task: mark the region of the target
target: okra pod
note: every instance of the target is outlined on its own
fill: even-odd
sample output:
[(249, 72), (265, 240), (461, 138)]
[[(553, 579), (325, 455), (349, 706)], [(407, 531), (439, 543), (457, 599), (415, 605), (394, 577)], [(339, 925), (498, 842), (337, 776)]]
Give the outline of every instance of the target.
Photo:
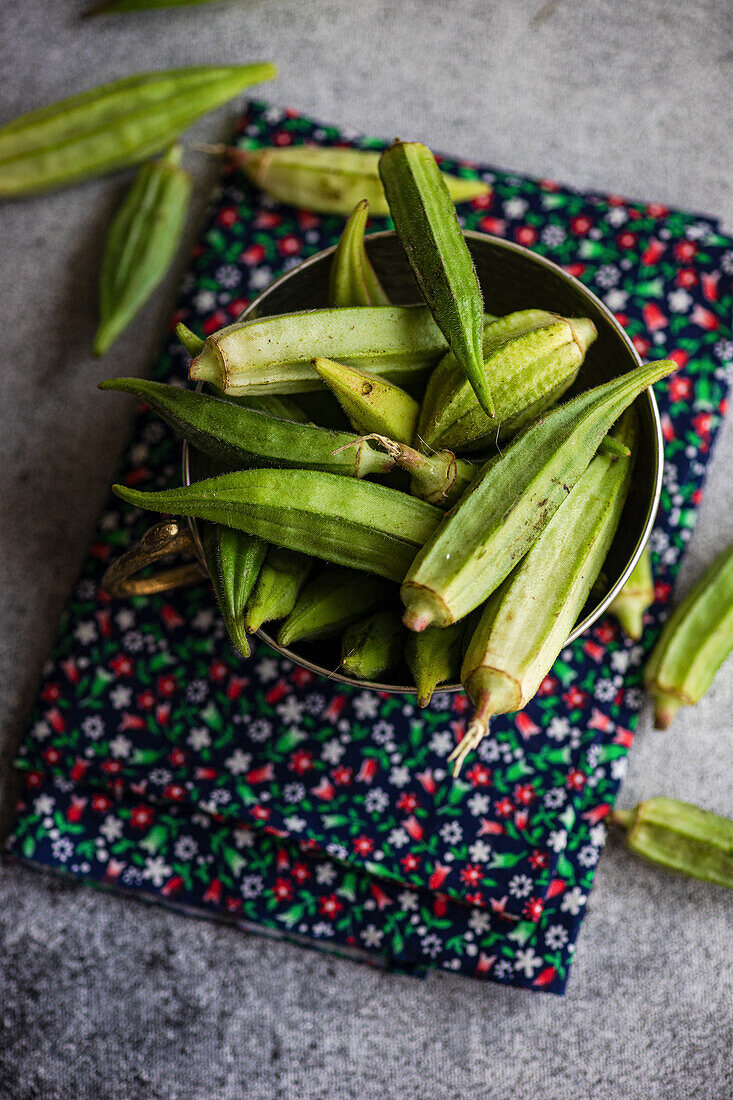
[[(475, 749), (487, 732), (491, 715), (518, 711), (530, 701), (565, 644), (569, 632), (580, 615), (616, 533), (630, 483), (633, 459), (603, 454), (592, 460), (518, 566), (490, 597), (473, 632), (462, 663), (461, 680), (476, 710), (464, 737), (449, 759), (454, 761), (457, 775), (468, 753)], [(629, 409), (618, 430), (624, 441), (633, 445), (635, 413)]]
[(399, 387), (374, 374), (324, 358), (317, 358), (313, 360), (313, 368), (335, 396), (351, 424), (360, 434), (377, 433), (408, 444), (412, 440), (418, 420), (419, 405), (411, 396)]
[(610, 821), (626, 830), (625, 842), (631, 851), (647, 860), (675, 872), (733, 889), (733, 820), (678, 800), (659, 796), (644, 801), (631, 810), (614, 810)]
[(720, 554), (670, 616), (654, 648), (644, 671), (646, 688), (653, 693), (656, 729), (667, 729), (680, 706), (696, 704), (709, 688), (718, 669), (733, 649), (733, 544)]
[(433, 365), (446, 349), (445, 339), (427, 309), (421, 306), (380, 306), (306, 311), (242, 322), (225, 327), (208, 338), (202, 352), (191, 362), (190, 379), (206, 381), (231, 394), (293, 393), (320, 388), (323, 384), (311, 364), (314, 357), (332, 358), (350, 365), (361, 367), (392, 380), (411, 379)]
[(387, 599), (390, 591), (388, 583), (378, 577), (367, 577), (353, 570), (328, 569), (306, 584), (299, 596), (294, 607), (278, 633), (278, 643), (286, 647), (298, 641), (309, 641), (338, 635), (348, 625), (372, 611)]
[(373, 448), (359, 437), (271, 416), (267, 413), (176, 386), (134, 378), (108, 380), (99, 384), (101, 389), (132, 393), (142, 399), (180, 435), (200, 450), (214, 458), (230, 470), (265, 466), (310, 468), (357, 477), (388, 472), (394, 464), (390, 457)]
[(250, 633), (257, 631), (264, 623), (286, 617), (292, 611), (299, 593), (311, 569), (312, 560), (304, 555), (293, 551), (271, 546), (268, 550), (254, 589), (245, 609), (244, 621), (246, 630)]
[(94, 340), (94, 354), (101, 357), (128, 325), (164, 277), (178, 248), (186, 220), (192, 187), (191, 176), (181, 167), (182, 147), (174, 144), (164, 155), (141, 166), (135, 179), (112, 223), (105, 244), (100, 283), (100, 323)]
[(391, 304), (367, 255), (364, 238), (369, 212), (369, 201), (363, 200), (356, 205), (345, 226), (335, 251), (331, 265), (329, 289), (329, 305), (333, 307), (372, 306), (387, 306)]
[(445, 628), (430, 627), (421, 633), (408, 632), (405, 644), (405, 659), (415, 681), (418, 703), (422, 708), (428, 705), (436, 688), (441, 684), (458, 681), (460, 671), (465, 623), (462, 621)]
[(415, 445), (425, 449), (482, 450), (509, 437), (536, 418), (559, 398), (573, 382), (584, 359), (586, 351), (597, 335), (595, 325), (587, 318), (565, 319), (543, 310), (530, 309), (516, 312), (486, 323), (482, 347), (486, 373), (490, 376), (495, 415), (489, 418), (475, 399), (473, 391), (454, 355), (449, 352), (431, 374), (421, 408)]
[[(255, 185), (282, 203), (322, 214), (334, 214), (347, 217), (359, 201), (367, 199), (373, 217), (388, 217), (390, 213), (379, 176), (379, 154), (371, 151), (345, 148), (330, 148), (308, 145), (297, 145), (280, 148), (270, 147), (230, 150), (233, 161)], [(444, 178), (453, 202), (460, 203), (490, 194), (491, 188), (480, 180), (445, 174)]]
[(347, 628), (343, 636), (341, 654), (341, 665), (348, 674), (359, 679), (374, 681), (385, 672), (399, 664), (401, 659), (405, 631), (399, 614), (392, 610), (381, 610), (366, 618), (356, 622)]
[(204, 346), (205, 341), (180, 321), (175, 328), (175, 332), (181, 344), (191, 357), (194, 357), (200, 353)]
[(48, 190), (104, 174), (140, 162), (168, 147), (175, 138), (198, 118), (234, 97), (247, 87), (275, 76), (278, 70), (268, 62), (242, 66), (203, 66), (141, 73), (108, 83), (23, 115), (0, 128), (0, 198)]
[(259, 411), (286, 421), (294, 421), (302, 424), (313, 423), (307, 415), (292, 398), (273, 394), (258, 397), (238, 398), (228, 398), (244, 407)]
[(609, 612), (615, 616), (628, 636), (637, 641), (642, 638), (644, 614), (654, 601), (654, 583), (651, 566), (650, 552), (647, 544), (637, 563), (621, 591), (609, 606)]
[(488, 462), (474, 480), (469, 490), (446, 516), (412, 563), (402, 587), (406, 626), (419, 632), (432, 624), (444, 626), (459, 619), (483, 602), (502, 582), (535, 541), (595, 455), (604, 436), (628, 405), (646, 388), (677, 368), (672, 360), (663, 360), (639, 366), (621, 377), (587, 391), (555, 409), (524, 430), (503, 453)]
[(265, 556), (266, 544), (257, 538), (236, 530), (213, 523), (204, 523), (202, 527), (202, 544), (207, 567), (214, 589), (231, 641), (240, 654), (246, 658), (250, 656), (250, 647), (244, 623), (244, 608), (257, 578)]
[(379, 484), (312, 470), (255, 469), (228, 474), (172, 489), (155, 492), (144, 492), (120, 485), (112, 486), (115, 493), (127, 502), (143, 508), (219, 522), (288, 549), (301, 551), (334, 563), (401, 582), (418, 548), (427, 540), (441, 516), (440, 510), (414, 497)]
[(376, 441), (397, 465), (411, 474), (411, 493), (428, 502), (445, 508), (451, 506), (462, 496), (478, 472), (478, 468), (465, 460), (459, 459), (450, 451), (443, 451), (430, 454), (424, 454), (405, 444), (400, 443), (378, 434), (372, 433), (362, 439)]
[(379, 170), (397, 233), (425, 302), (471, 386), (481, 407), (490, 418), (494, 415), (490, 375), (484, 368), (482, 341), (484, 323), (482, 294), (477, 274), (462, 232), (453, 203), (432, 152), (423, 144), (397, 141), (380, 157)]

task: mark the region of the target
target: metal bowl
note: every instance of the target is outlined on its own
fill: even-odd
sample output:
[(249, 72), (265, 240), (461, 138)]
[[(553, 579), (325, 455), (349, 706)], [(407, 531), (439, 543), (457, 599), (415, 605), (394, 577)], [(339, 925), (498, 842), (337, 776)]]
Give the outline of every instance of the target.
[[(598, 337), (589, 350), (572, 393), (606, 381), (631, 370), (641, 362), (633, 344), (607, 307), (586, 287), (554, 263), (517, 244), (476, 232), (464, 233), (478, 274), (487, 311), (500, 315), (529, 307), (546, 309), (567, 316), (588, 316), (598, 328)], [(663, 448), (659, 412), (652, 390), (647, 390), (635, 402), (640, 424), (637, 454), (632, 483), (614, 542), (606, 560), (602, 593), (595, 591), (569, 637), (568, 644), (589, 628), (609, 606), (631, 573), (649, 537), (659, 503), (662, 476)], [(323, 307), (327, 302), (329, 274), (333, 247), (311, 257), (272, 283), (241, 315), (239, 320)], [(416, 284), (395, 233), (387, 230), (366, 238), (367, 253), (393, 303), (410, 304), (420, 300)], [(260, 629), (258, 636), (282, 655), (313, 672), (339, 682), (390, 693), (413, 693), (414, 685), (356, 680), (338, 671), (338, 652), (324, 643), (307, 644), (303, 649), (282, 647), (267, 631)], [(202, 562), (203, 558), (197, 521), (189, 521), (193, 541)], [(188, 448), (183, 446), (183, 484), (191, 482)], [(439, 691), (462, 691), (461, 684), (441, 685)]]

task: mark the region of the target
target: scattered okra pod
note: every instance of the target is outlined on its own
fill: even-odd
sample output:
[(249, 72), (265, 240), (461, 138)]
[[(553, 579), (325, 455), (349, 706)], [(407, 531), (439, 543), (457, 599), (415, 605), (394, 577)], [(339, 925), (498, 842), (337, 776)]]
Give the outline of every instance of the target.
[(191, 176), (181, 167), (182, 147), (174, 144), (162, 157), (142, 165), (132, 186), (111, 224), (105, 245), (100, 282), (100, 322), (94, 342), (94, 355), (102, 356), (130, 322), (164, 277), (178, 248), (184, 228), (192, 187)]
[(642, 636), (644, 614), (654, 601), (654, 582), (652, 573), (650, 552), (647, 544), (644, 549), (635, 567), (621, 591), (609, 606), (609, 612), (615, 616), (628, 636), (634, 640), (640, 640)]
[(266, 544), (259, 539), (216, 523), (203, 523), (202, 528), (202, 544), (207, 567), (214, 589), (231, 641), (240, 654), (246, 658), (250, 656), (250, 647), (244, 624), (244, 609), (258, 575), (266, 553)]
[(429, 538), (442, 514), (437, 508), (405, 493), (374, 483), (313, 470), (289, 469), (254, 469), (223, 475), (183, 487), (147, 493), (116, 484), (112, 490), (124, 500), (136, 506), (170, 514), (191, 516), (234, 527), (285, 548), (307, 552), (322, 559), (401, 582), (418, 548)]
[(268, 550), (254, 589), (245, 609), (244, 621), (247, 632), (252, 633), (259, 629), (264, 623), (286, 617), (292, 611), (299, 593), (311, 569), (312, 559), (300, 553), (271, 545)]
[(347, 221), (334, 254), (331, 266), (329, 289), (329, 305), (333, 307), (366, 306), (386, 306), (391, 304), (368, 257), (364, 240), (365, 229), (369, 214), (369, 202), (363, 199), (357, 205)]
[(341, 664), (345, 671), (358, 679), (374, 681), (385, 672), (399, 664), (402, 656), (404, 635), (405, 631), (399, 614), (392, 610), (382, 610), (349, 626), (344, 633), (342, 641)]
[[(347, 217), (361, 200), (367, 199), (373, 217), (388, 217), (390, 213), (379, 176), (379, 153), (366, 150), (298, 145), (278, 148), (272, 147), (248, 149), (236, 148), (229, 150), (233, 161), (255, 185), (283, 203), (323, 214), (334, 214)], [(460, 203), (490, 194), (491, 188), (480, 180), (443, 174), (453, 203)]]
[(481, 407), (490, 418), (494, 415), (489, 372), (485, 371), (482, 344), (484, 322), (482, 294), (477, 274), (449, 193), (432, 152), (421, 143), (396, 141), (380, 158), (379, 170), (397, 233), (425, 302), (471, 386)]
[(645, 686), (654, 696), (655, 727), (659, 729), (667, 729), (680, 706), (696, 704), (709, 688), (718, 669), (733, 649), (733, 544), (720, 554), (670, 616), (651, 654), (644, 671)]
[(191, 380), (209, 382), (229, 394), (292, 393), (318, 389), (323, 385), (312, 365), (313, 358), (334, 358), (349, 365), (360, 366), (393, 380), (412, 378), (433, 365), (447, 348), (443, 336), (425, 306), (380, 306), (306, 311), (242, 322), (225, 327), (208, 338), (202, 351), (190, 364)]
[(276, 76), (276, 67), (268, 62), (241, 66), (204, 66), (140, 73), (100, 86), (23, 115), (0, 128), (0, 197), (9, 197), (52, 189), (104, 174), (140, 162), (166, 148), (177, 136), (198, 118), (236, 96), (247, 87)]
[(266, 466), (310, 468), (357, 477), (388, 472), (394, 464), (390, 457), (373, 448), (365, 441), (349, 433), (340, 433), (309, 424), (280, 419), (266, 413), (201, 393), (162, 383), (133, 378), (108, 380), (99, 384), (101, 389), (131, 393), (141, 398), (181, 436), (230, 470)]
[(622, 376), (585, 392), (550, 412), (522, 432), (503, 453), (484, 466), (463, 498), (446, 516), (412, 563), (402, 586), (406, 625), (417, 632), (433, 624), (443, 626), (458, 620), (489, 597), (525, 555), (587, 467), (605, 435), (627, 406), (646, 388), (677, 368), (672, 360), (663, 360), (640, 366)]
[(298, 597), (294, 607), (281, 627), (278, 636), (279, 645), (288, 646), (297, 641), (308, 641), (337, 635), (346, 627), (383, 604), (389, 596), (389, 585), (379, 577), (365, 576), (357, 571), (332, 568), (324, 571), (307, 583)]
[(639, 804), (632, 810), (615, 810), (611, 815), (610, 821), (626, 830), (625, 842), (631, 851), (647, 860), (675, 872), (733, 889), (733, 820), (699, 808), (691, 804), (666, 797), (654, 797)]
[(335, 396), (353, 427), (360, 433), (377, 433), (398, 441), (408, 443), (412, 440), (418, 419), (419, 405), (411, 396), (399, 387), (374, 374), (324, 358), (317, 358), (312, 361), (314, 369)]

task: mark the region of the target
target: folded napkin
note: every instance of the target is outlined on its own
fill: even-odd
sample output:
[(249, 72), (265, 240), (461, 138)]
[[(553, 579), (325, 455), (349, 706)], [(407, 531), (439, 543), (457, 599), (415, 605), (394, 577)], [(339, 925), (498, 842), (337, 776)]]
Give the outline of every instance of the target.
[[(648, 614), (643, 644), (631, 644), (611, 617), (605, 617), (563, 652), (532, 703), (520, 713), (492, 719), (492, 731), (454, 781), (445, 758), (464, 731), (470, 707), (464, 695), (437, 694), (425, 711), (409, 696), (391, 697), (321, 679), (259, 644), (246, 664), (231, 650), (208, 586), (113, 603), (98, 585), (106, 564), (143, 534), (152, 517), (110, 499), (65, 617), (18, 762), (28, 780), (8, 849), (12, 857), (198, 912), (227, 916), (244, 927), (298, 938), (312, 945), (421, 973), (427, 964), (527, 987), (562, 993), (605, 834), (604, 823), (623, 776), (642, 695), (640, 670), (667, 611), (672, 584), (694, 524), (710, 450), (725, 408), (726, 366), (731, 358), (732, 243), (709, 217), (597, 195), (444, 157), (445, 169), (491, 182), (492, 196), (459, 207), (464, 226), (507, 237), (550, 257), (590, 286), (616, 314), (644, 358), (672, 357), (683, 369), (656, 387), (664, 426), (666, 461), (662, 504), (651, 542), (658, 600)], [(344, 219), (279, 206), (227, 167), (174, 317), (205, 335), (230, 322), (277, 275), (338, 240)], [(305, 142), (379, 149), (383, 145), (260, 103), (252, 103), (241, 122), (240, 140), (269, 146)], [(180, 445), (160, 422), (142, 411), (120, 478), (132, 485), (155, 488), (178, 482)], [(158, 379), (185, 378), (187, 358), (170, 335), (154, 373)]]

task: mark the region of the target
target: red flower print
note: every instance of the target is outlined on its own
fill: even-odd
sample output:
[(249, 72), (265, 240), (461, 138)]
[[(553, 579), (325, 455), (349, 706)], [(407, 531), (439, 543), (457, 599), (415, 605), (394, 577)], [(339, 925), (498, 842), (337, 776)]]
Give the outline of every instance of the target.
[(632, 339), (635, 348), (639, 355), (644, 356), (648, 353), (650, 346), (650, 342), (644, 337), (636, 334)]
[(203, 897), (203, 901), (206, 903), (219, 904), (221, 900), (223, 890), (221, 881), (216, 878), (211, 880)]
[(575, 708), (583, 707), (587, 700), (587, 693), (576, 687), (571, 687), (563, 696), (563, 698), (568, 707)]
[(184, 881), (181, 875), (174, 875), (165, 883), (161, 890), (162, 896), (172, 896), (180, 892), (184, 885)]
[(165, 676), (159, 676), (157, 680), (157, 691), (158, 695), (167, 696), (173, 696), (177, 686), (175, 678), (169, 674)]
[(297, 862), (293, 866), (291, 873), (296, 882), (301, 886), (310, 876), (310, 872), (305, 864), (301, 862)]
[(665, 217), (668, 213), (668, 208), (660, 203), (652, 202), (645, 205), (645, 210), (648, 215), (653, 218), (660, 218)]
[(465, 776), (474, 787), (487, 785), (491, 782), (492, 772), (485, 765), (476, 763)]
[(219, 309), (202, 323), (202, 330), (205, 336), (209, 336), (218, 329), (225, 326), (228, 320), (226, 313), (223, 309)]
[(92, 798), (91, 806), (93, 811), (101, 813), (106, 811), (111, 807), (112, 803), (110, 798), (103, 794), (95, 794)]
[(218, 224), (224, 227), (230, 227), (238, 221), (238, 212), (236, 207), (225, 207), (221, 209), (217, 218)]
[(133, 675), (133, 663), (131, 658), (121, 654), (110, 661), (110, 668), (117, 677)]
[(616, 239), (619, 246), (620, 247), (625, 249), (632, 248), (636, 245), (638, 239), (638, 235), (628, 230), (619, 234)]
[(617, 633), (615, 626), (609, 620), (605, 620), (596, 628), (595, 633), (597, 637), (602, 644), (606, 645), (613, 640)]
[(442, 917), (446, 915), (448, 904), (448, 899), (446, 895), (442, 894), (437, 894), (434, 899), (433, 904), (433, 912), (436, 917)]
[(550, 984), (554, 979), (557, 972), (555, 967), (551, 966), (543, 969), (538, 975), (532, 984), (536, 987), (543, 987)]
[(307, 669), (299, 667), (295, 667), (290, 677), (291, 681), (298, 687), (304, 687), (313, 681), (313, 673)]
[(356, 778), (358, 782), (371, 783), (377, 774), (379, 767), (377, 760), (371, 756), (363, 760)]
[(228, 670), (226, 665), (222, 661), (216, 660), (209, 667), (209, 678), (213, 681), (221, 681), (227, 676)]
[(397, 808), (411, 814), (419, 804), (417, 796), (414, 792), (403, 791), (397, 803)]
[(504, 236), (506, 232), (506, 222), (502, 219), (488, 215), (480, 219), (479, 227), (486, 232), (500, 236)]
[(247, 783), (256, 785), (272, 781), (274, 772), (274, 767), (271, 761), (247, 772), (244, 778)]
[(46, 702), (53, 702), (59, 699), (61, 693), (58, 683), (47, 683), (44, 687), (41, 693), (41, 698)]
[(254, 266), (260, 263), (263, 259), (265, 255), (265, 249), (263, 245), (259, 244), (254, 244), (242, 252), (240, 258), (245, 264)]
[(292, 255), (296, 254), (300, 251), (301, 247), (300, 241), (293, 235), (285, 235), (278, 243), (278, 247), (280, 252), (285, 255)]
[(570, 789), (576, 791), (582, 791), (587, 781), (587, 777), (584, 772), (576, 768), (570, 770), (566, 779), (566, 786)]
[(252, 807), (251, 814), (254, 819), (260, 821), (265, 821), (269, 819), (271, 813), (270, 809), (258, 804)]
[(475, 891), (465, 894), (466, 901), (470, 904), (474, 905), (479, 906), (483, 905), (483, 895), (481, 891)]
[(652, 239), (642, 253), (641, 262), (645, 265), (653, 265), (657, 263), (665, 251), (666, 245), (662, 242), (656, 239)]
[(592, 226), (592, 221), (587, 215), (580, 215), (572, 218), (570, 223), (571, 231), (576, 235), (583, 235), (587, 233)]
[(526, 829), (529, 817), (527, 809), (517, 810), (514, 816), (514, 822), (517, 828), (521, 830)]
[(677, 260), (683, 263), (688, 263), (697, 255), (697, 245), (692, 241), (679, 241), (674, 246), (674, 253)]
[(281, 217), (273, 212), (267, 211), (262, 211), (257, 217), (255, 221), (256, 228), (261, 228), (268, 229), (277, 227), (281, 222)]
[(80, 782), (84, 777), (89, 767), (89, 762), (81, 759), (77, 759), (72, 767), (70, 774), (71, 779), (75, 782)]
[(536, 242), (538, 235), (537, 231), (534, 227), (525, 225), (517, 228), (515, 232), (515, 238), (517, 242), (525, 246), (530, 246)]
[(365, 835), (360, 835), (354, 839), (353, 844), (354, 850), (358, 855), (365, 856), (369, 855), (374, 850), (374, 844), (373, 840)]
[(181, 766), (186, 762), (187, 756), (187, 752), (179, 747), (174, 747), (168, 755), (168, 759), (171, 765), (176, 766)]
[(688, 289), (696, 285), (698, 281), (698, 277), (696, 271), (692, 268), (683, 268), (678, 273), (675, 279), (675, 284), (681, 287)]
[(335, 795), (335, 788), (327, 777), (323, 776), (318, 784), (312, 788), (313, 795), (325, 801), (331, 801)]
[(539, 850), (534, 850), (529, 858), (529, 862), (532, 868), (536, 870), (547, 866), (548, 860), (547, 853)]
[(430, 890), (438, 890), (450, 873), (451, 867), (437, 863), (431, 873), (428, 882), (428, 886)]
[(227, 698), (231, 701), (236, 700), (241, 694), (244, 688), (249, 682), (247, 678), (239, 676), (232, 676), (229, 681), (226, 691)]
[(168, 800), (177, 801), (182, 801), (185, 797), (185, 788), (179, 784), (168, 784), (163, 790), (163, 797)]
[(292, 143), (293, 139), (291, 133), (283, 131), (279, 131), (274, 134), (272, 140), (273, 144), (279, 146), (286, 146)]
[(527, 919), (533, 922), (537, 922), (540, 918), (543, 912), (544, 904), (541, 899), (532, 897), (527, 901), (523, 909), (523, 916)]
[(575, 278), (581, 278), (586, 269), (585, 265), (581, 263), (572, 263), (570, 264), (564, 265), (564, 269), (567, 273)]
[(464, 713), (472, 707), (470, 701), (465, 693), (459, 693), (453, 696), (452, 709), (455, 713)]
[(557, 690), (557, 679), (551, 674), (547, 674), (540, 684), (537, 694), (540, 696), (551, 696), (555, 694)]
[(152, 809), (149, 805), (140, 804), (132, 808), (130, 816), (130, 823), (134, 828), (141, 829), (147, 829), (152, 825), (154, 817)]
[(313, 757), (311, 753), (304, 749), (298, 749), (291, 754), (289, 762), (289, 768), (297, 774), (302, 775), (313, 767)]
[(101, 766), (102, 770), (107, 774), (117, 774), (122, 771), (122, 766), (119, 761), (111, 760), (105, 760)]
[(417, 869), (420, 863), (419, 857), (414, 852), (409, 852), (399, 860), (405, 873), (412, 873)]
[(350, 768), (343, 765), (340, 765), (331, 770), (331, 776), (335, 784), (341, 786), (345, 786), (350, 784), (352, 780), (353, 770)]
[(469, 864), (461, 870), (460, 875), (461, 880), (468, 885), (472, 886), (476, 886), (480, 883), (482, 876), (482, 868), (477, 864)]
[(423, 827), (413, 814), (404, 820), (405, 829), (413, 840), (421, 840), (423, 836)]
[(161, 609), (161, 617), (166, 627), (170, 630), (185, 625), (185, 620), (172, 605), (166, 604)]
[(514, 805), (508, 797), (505, 797), (495, 803), (495, 809), (496, 813), (503, 817), (507, 817), (511, 816), (514, 810)]
[(297, 216), (298, 225), (302, 230), (307, 231), (317, 227), (320, 223), (320, 218), (316, 215), (309, 211), (299, 210)]
[(343, 904), (337, 897), (335, 892), (319, 899), (320, 914), (324, 916), (333, 919), (343, 908)]
[(674, 402), (687, 400), (692, 394), (692, 384), (690, 379), (686, 377), (676, 375), (668, 379), (668, 390), (670, 401)]
[(293, 894), (293, 887), (290, 881), (281, 877), (277, 877), (275, 883), (272, 888), (272, 893), (276, 900), (280, 902), (292, 900)]
[(517, 803), (521, 805), (529, 805), (536, 797), (535, 789), (531, 783), (526, 783), (514, 787), (514, 797)]
[(137, 703), (140, 708), (144, 710), (151, 709), (155, 703), (155, 697), (151, 691), (147, 690), (138, 694), (137, 699)]
[(713, 422), (712, 414), (705, 412), (696, 415), (692, 421), (693, 427), (696, 433), (704, 437), (709, 435), (711, 431)]

